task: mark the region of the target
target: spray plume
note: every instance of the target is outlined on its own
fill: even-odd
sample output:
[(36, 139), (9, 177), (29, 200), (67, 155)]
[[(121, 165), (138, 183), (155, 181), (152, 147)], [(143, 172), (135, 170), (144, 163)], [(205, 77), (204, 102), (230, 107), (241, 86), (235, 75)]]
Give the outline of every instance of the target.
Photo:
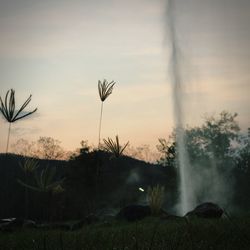
[(177, 158), (179, 170), (180, 178), (180, 204), (179, 213), (184, 214), (192, 208), (194, 204), (194, 194), (192, 186), (192, 179), (191, 179), (189, 158), (187, 153), (185, 139), (185, 131), (183, 125), (183, 96), (184, 96), (182, 75), (181, 71), (180, 54), (180, 49), (178, 45), (178, 41), (176, 33), (175, 5), (175, 0), (168, 0), (167, 11), (166, 15), (167, 19), (168, 36), (169, 46), (172, 53), (169, 65), (172, 87), (172, 91), (174, 106), (174, 111), (176, 131), (177, 151)]

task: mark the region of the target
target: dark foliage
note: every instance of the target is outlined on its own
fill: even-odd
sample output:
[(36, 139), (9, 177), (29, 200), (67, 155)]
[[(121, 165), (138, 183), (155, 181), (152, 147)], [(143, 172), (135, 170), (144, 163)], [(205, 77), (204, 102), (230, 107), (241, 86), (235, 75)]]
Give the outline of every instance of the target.
[(121, 209), (117, 216), (119, 219), (123, 219), (129, 221), (135, 221), (140, 220), (151, 215), (151, 210), (149, 206), (137, 205), (130, 205)]
[[(146, 198), (146, 194), (139, 191), (139, 187), (146, 188), (157, 184), (164, 185), (167, 194), (165, 206), (170, 208), (177, 200), (176, 174), (175, 169), (167, 168), (143, 162), (129, 157), (123, 156), (119, 158), (113, 158), (111, 154), (103, 151), (94, 151), (82, 150), (80, 155), (74, 157), (68, 161), (46, 160), (41, 160), (37, 159), (39, 165), (38, 170), (40, 172), (47, 167), (56, 167), (56, 171), (57, 179), (65, 178), (62, 187), (64, 191), (59, 193), (47, 192), (37, 192), (33, 190), (29, 190), (28, 218), (35, 220), (51, 220), (80, 219), (93, 212), (97, 213), (110, 208), (117, 209), (136, 202), (145, 202)], [(7, 218), (14, 217), (25, 218), (25, 188), (17, 180), (24, 180), (25, 176), (21, 168), (19, 163), (24, 161), (24, 157), (10, 154), (0, 154), (0, 202), (1, 206), (0, 211), (0, 218)], [(27, 181), (32, 187), (36, 184), (33, 174), (30, 173)]]
[[(202, 125), (198, 127), (187, 127), (185, 130), (185, 140), (188, 157), (191, 164), (190, 168), (193, 174), (198, 173), (199, 178), (207, 178), (203, 183), (196, 198), (199, 202), (203, 202), (203, 197), (213, 186), (213, 180), (202, 174), (207, 172), (212, 173), (213, 169), (216, 168), (216, 174), (228, 189), (228, 193), (227, 197), (230, 201), (231, 207), (227, 207), (230, 211), (235, 212), (235, 211), (244, 212), (248, 211), (250, 207), (250, 201), (249, 197), (250, 187), (250, 136), (245, 134), (240, 133), (240, 129), (236, 120), (237, 114), (231, 114), (223, 110), (218, 117), (207, 117)], [(176, 158), (178, 154), (178, 144), (176, 141), (176, 134), (174, 132), (168, 141), (164, 139), (159, 139), (158, 149), (163, 155), (159, 162), (161, 164), (170, 168), (179, 168)], [(195, 182), (195, 178), (191, 181)]]
[[(25, 188), (17, 182), (20, 180), (25, 180), (31, 185), (35, 185), (35, 179), (30, 172), (27, 177), (20, 166), (20, 162), (22, 162), (26, 159), (24, 157), (12, 154), (0, 154), (0, 186), (1, 184), (0, 193), (0, 218), (9, 218), (13, 217), (24, 218), (25, 216)], [(52, 214), (52, 207), (56, 212), (59, 195), (52, 198), (52, 193), (42, 193), (29, 190), (29, 218), (36, 219), (44, 219), (46, 213), (46, 219), (49, 219), (48, 214)], [(36, 160), (40, 163), (37, 171), (40, 172), (47, 167), (52, 166), (57, 167), (57, 177), (60, 178), (65, 175), (65, 170), (66, 162), (62, 161), (50, 160)]]

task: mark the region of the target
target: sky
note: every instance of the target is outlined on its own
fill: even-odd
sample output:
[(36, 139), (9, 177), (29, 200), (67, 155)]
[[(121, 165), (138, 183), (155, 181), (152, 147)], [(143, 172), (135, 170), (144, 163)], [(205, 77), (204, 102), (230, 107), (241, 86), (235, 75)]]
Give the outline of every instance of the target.
[[(113, 137), (118, 134), (122, 142), (130, 141), (130, 145), (137, 146), (147, 144), (155, 147), (159, 138), (168, 138), (174, 127), (174, 118), (171, 81), (169, 77), (169, 63), (171, 52), (169, 45), (166, 0), (94, 0), (90, 1), (80, 0), (0, 0), (0, 94), (3, 98), (7, 90), (13, 88), (16, 92), (16, 103), (20, 105), (32, 93), (32, 100), (27, 109), (27, 112), (37, 107), (38, 111), (29, 118), (15, 122), (12, 127), (11, 144), (21, 138), (35, 140), (42, 136), (48, 136), (60, 140), (64, 149), (73, 150), (80, 146), (80, 140), (88, 140), (90, 144), (98, 145), (98, 128), (101, 104), (97, 88), (98, 80), (117, 81), (113, 91), (104, 104), (102, 130), (102, 138)], [(239, 113), (238, 122), (244, 132), (250, 125), (249, 95), (250, 91), (250, 0), (175, 0), (175, 21), (182, 68), (182, 76), (185, 93), (183, 97), (185, 123), (191, 125), (201, 124), (205, 114), (212, 115), (218, 114), (223, 110)], [(0, 151), (5, 151), (8, 125), (1, 117), (0, 122)]]

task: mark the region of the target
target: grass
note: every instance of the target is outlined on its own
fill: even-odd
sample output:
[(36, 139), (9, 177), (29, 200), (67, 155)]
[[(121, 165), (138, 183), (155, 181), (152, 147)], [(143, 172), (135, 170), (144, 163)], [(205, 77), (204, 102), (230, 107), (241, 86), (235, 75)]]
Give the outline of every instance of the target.
[(118, 135), (116, 135), (116, 139), (114, 140), (108, 137), (108, 139), (103, 139), (104, 143), (103, 149), (109, 152), (114, 156), (112, 157), (118, 158), (122, 156), (125, 149), (128, 146), (129, 142), (128, 142), (124, 145), (123, 146), (120, 144)]
[(151, 208), (151, 213), (154, 215), (158, 215), (160, 213), (162, 206), (164, 198), (164, 186), (157, 185), (153, 187), (148, 186), (147, 196), (150, 208)]
[(0, 249), (23, 250), (21, 249), (34, 250), (101, 250), (162, 250), (182, 250), (180, 249), (191, 250), (199, 249), (206, 250), (213, 250), (250, 249), (250, 218), (227, 219), (220, 220), (214, 219), (193, 219), (188, 221), (184, 219), (176, 220), (161, 220), (157, 218), (148, 218), (141, 221), (133, 223), (118, 222), (102, 223), (86, 226), (80, 230), (72, 232), (54, 230), (30, 229), (21, 230), (14, 233), (0, 233)]

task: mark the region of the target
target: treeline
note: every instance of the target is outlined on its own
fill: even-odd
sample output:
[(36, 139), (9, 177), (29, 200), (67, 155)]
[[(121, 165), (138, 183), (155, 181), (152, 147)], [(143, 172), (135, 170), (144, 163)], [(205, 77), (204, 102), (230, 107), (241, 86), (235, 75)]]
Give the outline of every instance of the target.
[(48, 160), (36, 159), (36, 166), (33, 170), (26, 173), (23, 168), (31, 158), (10, 154), (0, 154), (0, 181), (1, 185), (0, 194), (0, 218), (15, 217), (25, 217), (37, 220), (61, 220), (81, 218), (91, 213), (100, 213), (117, 209), (132, 203), (146, 203), (146, 193), (139, 190), (140, 187), (146, 190), (148, 186), (153, 186), (159, 184), (165, 187), (167, 191), (166, 202), (165, 206), (170, 208), (177, 200), (177, 185), (176, 181), (177, 177), (176, 169), (147, 163), (125, 156), (117, 158), (112, 157), (112, 154), (102, 151), (87, 151), (83, 150), (80, 154), (73, 157), (68, 161)]
[[(159, 140), (160, 144), (157, 146), (164, 156), (158, 162), (167, 167), (171, 167), (179, 169), (181, 167), (185, 168), (185, 173), (187, 177), (186, 181), (188, 184), (196, 204), (209, 200), (218, 203), (223, 207), (228, 210), (236, 212), (248, 211), (250, 207), (250, 199), (248, 194), (250, 190), (250, 127), (247, 132), (241, 132), (237, 119), (237, 113), (232, 114), (223, 110), (218, 116), (205, 117), (204, 122), (201, 126), (181, 128), (176, 129), (168, 140), (164, 139)], [(178, 156), (180, 148), (179, 142), (181, 141), (179, 137), (182, 132), (183, 135), (182, 141), (185, 143), (186, 157), (182, 167), (179, 165)], [(178, 129), (184, 130), (178, 134)]]
[[(146, 197), (146, 191), (149, 186), (159, 185), (164, 186), (166, 195), (163, 207), (170, 212), (174, 212), (178, 203), (179, 191), (179, 172), (180, 166), (178, 160), (178, 134), (176, 130), (168, 140), (160, 139), (157, 147), (163, 156), (157, 164), (152, 164), (122, 155), (115, 156), (110, 152), (90, 148), (86, 143), (82, 141), (82, 148), (68, 160), (44, 160), (36, 158), (32, 158), (11, 154), (0, 154), (0, 218), (13, 217), (24, 217), (37, 220), (61, 220), (82, 218), (90, 213), (101, 213), (110, 210), (118, 209), (132, 203), (146, 203)], [(207, 117), (200, 127), (185, 128), (185, 141), (188, 158), (185, 165), (189, 166), (190, 176), (188, 180), (193, 189), (197, 204), (208, 201), (216, 202), (228, 211), (238, 213), (247, 213), (250, 208), (250, 134), (241, 133), (239, 126), (236, 120), (237, 114), (232, 114), (224, 111), (217, 117)], [(52, 158), (58, 154), (58, 147), (53, 146), (51, 151), (49, 145), (57, 145), (45, 138), (39, 141), (39, 147), (47, 158)]]

